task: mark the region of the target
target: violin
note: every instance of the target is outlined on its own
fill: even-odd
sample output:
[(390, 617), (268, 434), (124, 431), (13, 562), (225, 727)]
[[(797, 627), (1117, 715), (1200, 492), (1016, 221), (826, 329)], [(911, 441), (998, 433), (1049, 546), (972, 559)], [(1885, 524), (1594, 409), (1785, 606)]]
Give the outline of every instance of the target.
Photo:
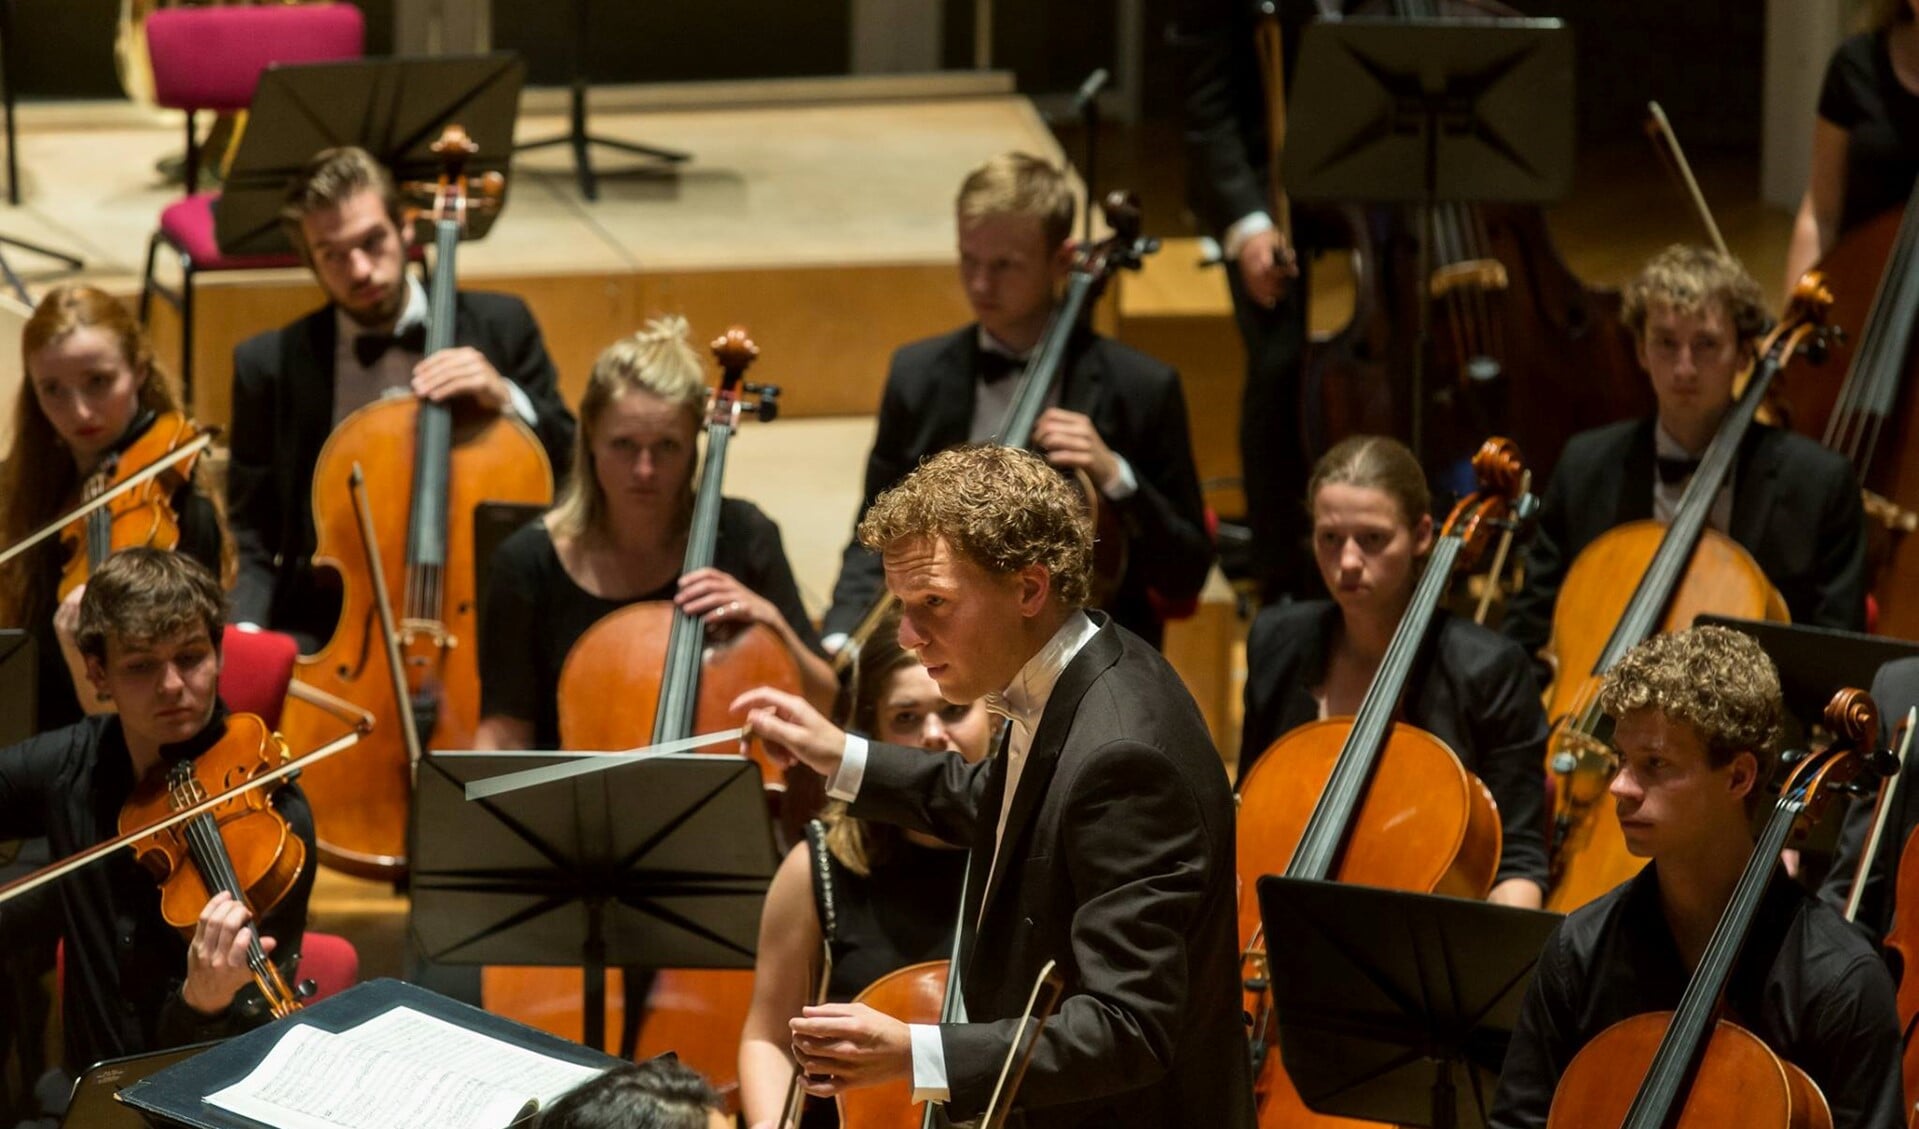
[[(950, 962), (941, 959), (906, 966), (882, 976), (857, 994), (853, 1000), (907, 1024), (935, 1024), (949, 1020), (952, 1014), (950, 990), (958, 981), (949, 977)], [(932, 1103), (917, 1111), (911, 1101), (912, 1080), (903, 1078), (874, 1085), (847, 1090), (836, 1096), (841, 1129), (919, 1129), (933, 1117)]]
[(1309, 1109), (1274, 1051), (1277, 1030), (1270, 988), (1271, 977), (1288, 973), (1270, 964), (1261, 933), (1256, 881), (1265, 874), (1482, 898), (1491, 890), (1501, 851), (1502, 833), (1492, 794), (1439, 737), (1394, 720), (1412, 667), (1455, 571), (1472, 567), (1517, 501), (1524, 472), (1514, 443), (1498, 438), (1486, 440), (1474, 461), (1481, 489), (1458, 503), (1449, 515), (1357, 715), (1308, 723), (1280, 737), (1254, 764), (1240, 789), (1236, 854), (1241, 886), (1239, 917), (1247, 977), (1259, 1119), (1261, 1127), (1367, 1124), (1318, 1116)]
[[(1836, 790), (1844, 790), (1864, 771), (1878, 731), (1877, 709), (1866, 692), (1848, 688), (1835, 695), (1824, 714), (1827, 725), (1839, 737), (1829, 748), (1799, 758), (1768, 818), (1730, 900), (1675, 1010), (1635, 1016), (1610, 1026), (1577, 1053), (1559, 1080), (1548, 1117), (1548, 1128), (1700, 1129), (1731, 1125), (1755, 1127), (1831, 1127), (1831, 1113), (1817, 1085), (1801, 1069), (1779, 1057), (1754, 1034), (1721, 1016), (1724, 991), (1743, 949), (1745, 938), (1774, 874), (1782, 848), (1803, 839)], [(1641, 1078), (1636, 1088), (1620, 1083)]]
[[(1091, 308), (1117, 270), (1139, 270), (1145, 257), (1158, 251), (1159, 240), (1141, 234), (1142, 214), (1136, 195), (1115, 190), (1100, 205), (1111, 233), (1107, 238), (1077, 248), (1062, 301), (1055, 307), (1021, 374), (1006, 415), (989, 441), (1010, 446), (1029, 446), (1035, 426), (1056, 391), (1069, 346)], [(1083, 469), (1075, 473), (1094, 526), (1093, 603), (1099, 605), (1116, 591), (1126, 568), (1128, 538), (1112, 507), (1102, 505), (1100, 491)], [(891, 593), (885, 593), (867, 610), (832, 660), (835, 674), (845, 679), (856, 672), (859, 649), (897, 603)]]
[[(204, 448), (203, 444), (180, 459), (166, 462), (162, 473), (114, 495), (109, 503), (63, 526), (61, 538), (65, 558), (56, 598), (63, 601), (115, 551), (131, 547), (176, 548), (180, 539), (179, 518), (172, 506), (173, 495), (190, 481)], [(189, 444), (202, 433), (182, 412), (168, 412), (157, 416), (142, 434), (123, 450), (111, 456), (82, 484), (83, 501), (97, 497)]]
[[(329, 641), (296, 664), (296, 693), (287, 704), (282, 728), (295, 746), (315, 744), (340, 728), (343, 711), (317, 703), (330, 701), (373, 714), (383, 722), (354, 754), (318, 767), (302, 781), (314, 814), (322, 862), (361, 877), (392, 881), (404, 872), (414, 764), (422, 748), (471, 748), (479, 716), (474, 511), (483, 502), (551, 503), (552, 473), (546, 454), (528, 427), (508, 414), (471, 419), (445, 404), (394, 396), (355, 410), (328, 438), (315, 467), (312, 504), (317, 538), (315, 564), (338, 575), (342, 591), (342, 614)], [(468, 215), (498, 208), (504, 183), (497, 174), (472, 179), (464, 166), (478, 147), (455, 125), (432, 147), (443, 163), (429, 212), (436, 251), (429, 301), (427, 354), (453, 347), (457, 250)], [(381, 636), (374, 575), (397, 593), (400, 670), (395, 671)], [(364, 468), (371, 519), (362, 523), (351, 498), (354, 466)]]
[(1606, 722), (1597, 700), (1604, 673), (1648, 635), (1684, 629), (1700, 613), (1782, 621), (1790, 619), (1783, 599), (1742, 545), (1705, 525), (1715, 498), (1732, 475), (1741, 444), (1785, 361), (1800, 352), (1823, 353), (1830, 333), (1823, 321), (1833, 299), (1821, 276), (1810, 272), (1797, 287), (1783, 319), (1762, 342), (1751, 378), (1721, 424), (1684, 491), (1670, 524), (1647, 519), (1608, 530), (1581, 551), (1569, 569), (1555, 606), (1550, 651), (1560, 673), (1548, 695), (1548, 769), (1557, 776), (1553, 833), (1548, 847), (1554, 874), (1546, 908), (1565, 913), (1612, 889), (1644, 865), (1627, 851), (1607, 789), (1618, 762), (1604, 735)]
[(1836, 385), (1799, 365), (1789, 369), (1780, 383), (1787, 425), (1847, 457), (1864, 489), (1871, 595), (1878, 609), (1874, 631), (1902, 638), (1919, 639), (1919, 540), (1911, 536), (1919, 521), (1919, 398), (1908, 391), (1919, 368), (1919, 352), (1914, 352), (1914, 325), (1919, 319), (1919, 287), (1909, 266), (1919, 254), (1919, 209), (1909, 203), (1866, 222), (1843, 235), (1813, 268), (1830, 280), (1837, 296), (1828, 320), (1855, 347), (1843, 379)]
[[(1348, 322), (1328, 336), (1309, 338), (1302, 352), (1299, 415), (1304, 446), (1315, 456), (1353, 433), (1407, 438), (1441, 492), (1463, 492), (1463, 466), (1481, 436), (1511, 436), (1527, 454), (1537, 476), (1549, 476), (1568, 438), (1586, 427), (1649, 413), (1654, 402), (1622, 320), (1619, 291), (1589, 287), (1569, 268), (1556, 250), (1540, 206), (1439, 203), (1432, 208), (1429, 242), (1420, 233), (1426, 221), (1418, 208), (1390, 205), (1313, 208), (1310, 226), (1327, 230), (1315, 245), (1352, 249), (1354, 309)], [(1383, 6), (1392, 19), (1512, 17), (1518, 13), (1492, 0), (1394, 0)], [(1422, 357), (1412, 328), (1423, 320), (1431, 327), (1431, 342)]]

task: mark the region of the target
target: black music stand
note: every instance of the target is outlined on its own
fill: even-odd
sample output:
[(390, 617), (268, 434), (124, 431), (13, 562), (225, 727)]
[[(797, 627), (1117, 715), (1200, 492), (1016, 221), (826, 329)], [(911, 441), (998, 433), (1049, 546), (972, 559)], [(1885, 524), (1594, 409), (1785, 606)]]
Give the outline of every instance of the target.
[[(383, 163), (397, 182), (436, 180), (442, 165), (430, 148), (447, 124), (460, 124), (480, 149), (466, 166), (470, 175), (507, 171), (525, 66), (514, 54), (491, 55), (371, 59), (271, 67), (263, 72), (250, 106), (248, 123), (214, 211), (216, 244), (229, 255), (285, 255), (294, 252), (278, 220), (288, 187), (318, 151), (332, 146), (359, 145)], [(469, 209), (465, 239), (483, 238), (497, 215), (497, 210)], [(424, 245), (432, 245), (431, 221), (426, 221)]]
[(640, 758), (614, 768), (469, 802), (464, 786), (500, 774), (577, 760), (577, 753), (428, 753), (418, 768), (411, 850), (414, 937), (429, 960), (457, 964), (481, 963), (584, 967), (585, 1045), (601, 1049), (605, 1036), (605, 969), (610, 966), (657, 968), (751, 968), (754, 962), (761, 905), (778, 863), (757, 766), (742, 757), (689, 753)]
[(583, 196), (588, 202), (597, 201), (598, 174), (593, 167), (589, 153), (590, 146), (597, 145), (673, 164), (683, 163), (692, 159), (690, 153), (593, 134), (588, 130), (586, 105), (590, 82), (586, 73), (590, 47), (588, 0), (572, 0), (575, 40), (570, 81), (569, 129), (566, 133), (517, 145), (515, 151), (525, 151), (567, 144), (573, 151), (576, 175)]
[(1533, 967), (1561, 915), (1451, 898), (1268, 875), (1257, 880), (1267, 951), (1275, 955), (1271, 977), (1283, 1062), (1303, 1101), (1319, 1113), (1443, 1129), (1477, 1129), (1485, 1125), (1500, 1068)]
[[(1440, 203), (1540, 202), (1561, 198), (1569, 188), (1573, 169), (1573, 53), (1570, 33), (1558, 19), (1399, 20), (1351, 18), (1308, 25), (1302, 36), (1282, 168), (1288, 194), (1295, 200), (1413, 203), (1421, 210), (1416, 292), (1424, 299), (1432, 272), (1434, 209)], [(1422, 462), (1426, 359), (1431, 347), (1430, 301), (1420, 300), (1411, 385), (1410, 445)]]

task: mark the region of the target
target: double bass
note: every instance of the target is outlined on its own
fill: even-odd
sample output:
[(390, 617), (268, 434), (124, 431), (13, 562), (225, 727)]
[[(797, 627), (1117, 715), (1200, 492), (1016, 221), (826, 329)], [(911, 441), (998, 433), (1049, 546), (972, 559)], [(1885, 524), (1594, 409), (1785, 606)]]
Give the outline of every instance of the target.
[(1902, 638), (1919, 639), (1919, 513), (1919, 397), (1908, 390), (1919, 376), (1919, 353), (1914, 350), (1914, 325), (1919, 322), (1919, 209), (1909, 204), (1868, 221), (1843, 236), (1814, 268), (1831, 281), (1836, 295), (1828, 320), (1852, 347), (1851, 361), (1838, 385), (1798, 365), (1788, 369), (1780, 385), (1788, 425), (1847, 457), (1864, 489), (1871, 593), (1877, 607), (1876, 632)]
[[(1836, 791), (1847, 788), (1867, 767), (1878, 728), (1875, 705), (1863, 690), (1841, 690), (1826, 708), (1825, 721), (1839, 739), (1825, 749), (1799, 758), (1766, 821), (1734, 891), (1675, 1010), (1638, 1015), (1609, 1026), (1576, 1054), (1558, 1082), (1546, 1124), (1569, 1129), (1702, 1129), (1730, 1125), (1800, 1129), (1829, 1129), (1833, 1119), (1824, 1095), (1803, 1070), (1777, 1055), (1754, 1034), (1722, 1016), (1724, 992), (1742, 953), (1749, 930), (1776, 871), (1781, 849), (1802, 839)], [(1621, 1082), (1641, 1079), (1636, 1087)]]
[[(1569, 437), (1586, 427), (1650, 412), (1653, 399), (1620, 316), (1619, 292), (1588, 287), (1564, 263), (1553, 244), (1542, 209), (1536, 205), (1448, 204), (1433, 205), (1429, 254), (1422, 256), (1421, 217), (1414, 206), (1347, 206), (1304, 211), (1299, 224), (1326, 232), (1314, 245), (1350, 249), (1355, 306), (1347, 323), (1329, 335), (1309, 340), (1302, 356), (1299, 417), (1306, 449), (1316, 455), (1350, 434), (1383, 434), (1408, 439), (1421, 418), (1416, 452), (1440, 490), (1461, 490), (1459, 469), (1484, 434), (1509, 435), (1526, 453), (1535, 475), (1545, 481)], [(1393, 0), (1384, 7), (1393, 19), (1515, 16), (1515, 12), (1490, 0)], [(1431, 328), (1430, 348), (1422, 359), (1415, 356), (1422, 303)], [(1423, 372), (1422, 387), (1412, 388), (1413, 374)]]
[(1730, 481), (1742, 442), (1785, 361), (1802, 351), (1823, 352), (1827, 336), (1823, 318), (1833, 298), (1817, 274), (1809, 274), (1800, 284), (1783, 319), (1763, 341), (1749, 381), (1719, 427), (1683, 493), (1670, 524), (1652, 520), (1633, 522), (1607, 531), (1582, 550), (1569, 569), (1555, 605), (1550, 650), (1558, 672), (1547, 698), (1547, 715), (1553, 726), (1548, 742), (1548, 768), (1557, 778), (1553, 832), (1548, 846), (1554, 873), (1546, 908), (1568, 913), (1634, 875), (1643, 863), (1629, 854), (1607, 791), (1618, 761), (1608, 742), (1609, 725), (1597, 702), (1604, 674), (1648, 635), (1681, 630), (1703, 613), (1782, 621), (1790, 618), (1783, 599), (1748, 552), (1731, 538), (1705, 525), (1720, 488)]
[[(470, 749), (479, 716), (474, 511), (485, 502), (551, 503), (552, 473), (546, 454), (526, 424), (506, 414), (474, 419), (451, 406), (405, 396), (378, 400), (342, 420), (322, 448), (312, 481), (317, 567), (338, 574), (342, 592), (341, 616), (331, 638), (316, 652), (298, 659), (295, 684), (307, 691), (289, 698), (282, 729), (295, 746), (315, 745), (340, 727), (339, 712), (315, 704), (315, 700), (347, 703), (381, 722), (367, 740), (349, 755), (318, 766), (304, 778), (323, 862), (359, 877), (396, 880), (405, 870), (407, 827), (416, 758), (423, 748)], [(457, 248), (469, 213), (498, 206), (500, 180), (466, 176), (465, 164), (478, 147), (456, 125), (432, 147), (443, 163), (430, 214), (436, 252), (429, 300), (426, 351), (429, 355), (454, 345)], [(384, 585), (401, 593), (396, 644), (402, 669), (392, 671), (376, 599), (375, 562)], [(371, 520), (363, 525), (350, 495), (355, 466), (364, 469)], [(400, 699), (394, 687), (403, 680), (409, 691)]]
[(1303, 974), (1267, 959), (1261, 932), (1256, 880), (1265, 874), (1482, 898), (1492, 889), (1503, 839), (1494, 800), (1485, 785), (1462, 766), (1457, 755), (1439, 738), (1395, 719), (1409, 674), (1456, 569), (1469, 567), (1491, 541), (1517, 496), (1523, 470), (1511, 441), (1489, 438), (1473, 461), (1482, 489), (1457, 503), (1449, 516), (1356, 716), (1308, 723), (1279, 738), (1254, 764), (1240, 790), (1237, 841), (1240, 934), (1251, 971), (1248, 981), (1258, 1115), (1261, 1127), (1364, 1124), (1311, 1113), (1276, 1053), (1276, 1023), (1269, 984), (1273, 976)]

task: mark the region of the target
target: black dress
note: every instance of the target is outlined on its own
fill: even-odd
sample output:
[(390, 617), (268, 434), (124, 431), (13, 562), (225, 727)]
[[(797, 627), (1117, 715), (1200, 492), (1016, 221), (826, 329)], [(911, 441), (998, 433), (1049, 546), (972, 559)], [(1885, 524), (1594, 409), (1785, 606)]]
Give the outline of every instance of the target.
[[(968, 852), (963, 849), (922, 846), (897, 835), (889, 853), (863, 877), (848, 869), (823, 846), (824, 826), (816, 820), (806, 827), (815, 909), (834, 961), (827, 988), (829, 1002), (848, 1002), (881, 977), (908, 965), (950, 958)], [(801, 1129), (826, 1129), (839, 1123), (834, 1103), (809, 1098)]]
[[(1544, 753), (1548, 728), (1524, 651), (1498, 634), (1442, 611), (1437, 613), (1411, 670), (1402, 700), (1402, 720), (1441, 738), (1491, 791), (1499, 810), (1504, 843), (1495, 881), (1524, 876), (1546, 887), (1548, 871), (1544, 840)], [(1264, 750), (1286, 732), (1318, 718), (1318, 704), (1309, 689), (1324, 680), (1328, 648), (1341, 612), (1331, 601), (1319, 600), (1265, 608), (1249, 630), (1239, 784)]]
[[(567, 574), (543, 520), (536, 519), (501, 542), (490, 563), (485, 611), (480, 630), (481, 716), (504, 716), (533, 722), (535, 748), (559, 747), (557, 692), (562, 666), (574, 643), (601, 618), (634, 602), (670, 599), (677, 587), (677, 579), (652, 592), (623, 600), (607, 600), (584, 590)], [(782, 546), (778, 526), (750, 503), (731, 498), (722, 500), (713, 564), (776, 606), (808, 648), (819, 652), (818, 636), (806, 614)]]
[(1839, 229), (1843, 233), (1885, 211), (1905, 203), (1919, 174), (1919, 97), (1903, 85), (1893, 69), (1885, 31), (1851, 36), (1837, 48), (1828, 64), (1818, 104), (1819, 117), (1848, 132), (1845, 189)]

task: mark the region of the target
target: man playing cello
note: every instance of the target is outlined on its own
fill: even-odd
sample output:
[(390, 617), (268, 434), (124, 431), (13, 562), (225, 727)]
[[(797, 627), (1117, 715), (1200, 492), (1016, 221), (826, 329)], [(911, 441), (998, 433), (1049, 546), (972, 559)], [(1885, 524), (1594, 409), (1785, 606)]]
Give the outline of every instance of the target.
[(1172, 669), (1144, 642), (1100, 613), (1086, 613), (1091, 534), (1077, 492), (1038, 456), (1003, 446), (968, 446), (941, 452), (877, 499), (860, 524), (861, 541), (883, 558), (887, 588), (902, 601), (901, 646), (914, 651), (949, 702), (980, 698), (1011, 722), (1002, 753), (970, 767), (958, 753), (934, 754), (848, 737), (796, 696), (752, 690), (735, 703), (752, 730), (828, 778), (830, 795), (850, 801), (852, 813), (970, 845), (978, 886), (965, 899), (960, 970), (970, 1022), (910, 1027), (862, 1005), (826, 1004), (790, 1021), (796, 1055), (817, 1094), (910, 1075), (917, 1099), (943, 1101), (955, 1118), (978, 1115), (988, 1100), (1039, 968), (1055, 959), (1066, 982), (1060, 1008), (1039, 1037), (1017, 1108), (1039, 1110), (1045, 1124), (1232, 1129), (1253, 1124), (1249, 1055), (1238, 997), (1232, 800), (1223, 769), (1196, 708)]
[[(1503, 1129), (1544, 1126), (1558, 1081), (1579, 1049), (1618, 1020), (1675, 1007), (1730, 900), (1755, 846), (1751, 819), (1775, 763), (1783, 716), (1778, 674), (1751, 637), (1724, 628), (1705, 627), (1650, 638), (1626, 654), (1607, 675), (1600, 703), (1615, 723), (1613, 738), (1622, 765), (1611, 786), (1629, 851), (1651, 861), (1637, 876), (1566, 917), (1540, 957), (1507, 1053), (1490, 1123)], [(1831, 1107), (1835, 1129), (1903, 1126), (1900, 1071), (1901, 1038), (1889, 973), (1874, 952), (1841, 918), (1776, 870), (1724, 997), (1725, 1012), (1817, 1083)]]

